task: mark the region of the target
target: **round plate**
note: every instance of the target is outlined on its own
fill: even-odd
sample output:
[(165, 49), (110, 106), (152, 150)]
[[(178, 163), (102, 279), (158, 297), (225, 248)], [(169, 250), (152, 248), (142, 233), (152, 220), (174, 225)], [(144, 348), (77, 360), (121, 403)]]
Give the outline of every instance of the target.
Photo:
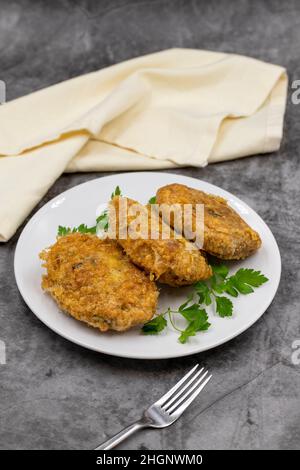
[[(213, 348), (237, 336), (256, 322), (265, 311), (273, 299), (279, 284), (281, 268), (281, 260), (277, 244), (269, 228), (259, 216), (245, 203), (233, 195), (207, 182), (179, 175), (154, 172), (139, 172), (137, 173), (125, 173), (99, 178), (77, 186), (63, 193), (50, 201), (39, 210), (26, 225), (19, 239), (15, 254), (15, 275), (18, 287), (27, 305), (42, 322), (54, 331), (65, 338), (87, 348), (115, 356), (145, 359), (155, 359), (185, 356)], [(268, 282), (250, 294), (234, 299), (234, 315), (229, 318), (220, 318), (208, 307), (211, 326), (207, 331), (190, 338), (186, 344), (178, 343), (178, 333), (170, 326), (159, 335), (153, 336), (144, 336), (138, 328), (122, 333), (102, 333), (84, 324), (61, 312), (53, 299), (41, 290), (41, 278), (43, 271), (38, 253), (55, 242), (58, 225), (76, 226), (82, 223), (94, 225), (96, 216), (104, 208), (116, 186), (119, 185), (124, 195), (144, 203), (155, 194), (158, 188), (171, 183), (179, 183), (224, 197), (249, 225), (258, 231), (262, 239), (262, 247), (258, 252), (249, 258), (231, 265), (233, 272), (243, 266), (259, 270), (269, 278)], [(163, 287), (160, 294), (159, 309), (161, 311), (169, 306), (176, 308), (186, 300), (187, 288), (171, 288)]]

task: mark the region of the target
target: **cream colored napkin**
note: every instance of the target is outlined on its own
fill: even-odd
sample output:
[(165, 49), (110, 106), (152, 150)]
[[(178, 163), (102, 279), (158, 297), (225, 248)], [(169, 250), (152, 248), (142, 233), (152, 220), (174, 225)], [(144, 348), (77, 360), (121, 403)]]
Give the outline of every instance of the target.
[(284, 68), (246, 57), (222, 53), (183, 49), (172, 49), (134, 59), (63, 82), (0, 106), (0, 241), (7, 241), (57, 178), (65, 171), (99, 171), (172, 168), (190, 165), (200, 167), (212, 162), (278, 150), (281, 141), (287, 86), (287, 77)]

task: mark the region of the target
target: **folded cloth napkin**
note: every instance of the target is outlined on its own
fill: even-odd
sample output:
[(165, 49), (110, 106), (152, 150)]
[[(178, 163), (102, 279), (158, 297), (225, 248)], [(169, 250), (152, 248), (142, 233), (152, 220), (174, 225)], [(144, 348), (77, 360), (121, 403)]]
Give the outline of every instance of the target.
[(7, 241), (57, 178), (64, 172), (176, 168), (189, 165), (201, 167), (208, 163), (277, 150), (281, 141), (287, 86), (287, 76), (284, 68), (246, 57), (224, 53), (184, 49), (172, 49), (137, 58), (57, 84), (0, 106), (0, 241)]

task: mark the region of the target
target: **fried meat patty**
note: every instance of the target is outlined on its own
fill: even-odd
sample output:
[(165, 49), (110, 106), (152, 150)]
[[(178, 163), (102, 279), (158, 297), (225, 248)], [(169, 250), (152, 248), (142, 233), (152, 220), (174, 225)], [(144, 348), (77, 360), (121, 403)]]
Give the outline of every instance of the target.
[(41, 252), (40, 256), (47, 271), (42, 280), (42, 288), (50, 294), (56, 301), (61, 309), (75, 318), (103, 331), (110, 329), (120, 331), (126, 330), (136, 325), (144, 323), (151, 319), (156, 310), (158, 292), (154, 282), (142, 271), (132, 264), (119, 245), (114, 240), (101, 240), (95, 235), (75, 233), (58, 238), (55, 244), (48, 249)]
[[(261, 245), (261, 240), (259, 234), (248, 225), (228, 204), (226, 200), (221, 197), (213, 195), (179, 184), (171, 184), (160, 188), (157, 192), (156, 197), (157, 204), (168, 204), (166, 205), (178, 204), (182, 205), (187, 204), (193, 204), (193, 230), (195, 230), (195, 208), (196, 204), (204, 204), (204, 242), (203, 249), (207, 252), (219, 258), (230, 260), (246, 258), (257, 250)], [(174, 218), (171, 217), (171, 225), (174, 225)]]
[[(116, 235), (118, 243), (122, 246), (129, 258), (137, 265), (152, 275), (154, 279), (171, 286), (179, 286), (192, 284), (200, 280), (209, 278), (212, 274), (211, 268), (207, 263), (205, 256), (184, 238), (176, 239), (174, 235), (174, 231), (164, 223), (160, 217), (151, 212), (151, 205), (144, 206), (129, 198), (115, 197), (111, 202), (116, 214)], [(144, 221), (148, 228), (148, 237), (139, 236), (135, 239), (128, 237), (127, 239), (120, 237), (120, 224), (121, 230), (125, 230), (127, 234), (131, 224), (137, 221), (137, 215), (131, 214), (130, 210), (133, 206), (141, 211), (144, 211), (145, 217)], [(120, 222), (119, 209), (121, 201), (126, 201), (128, 209), (124, 220)], [(158, 239), (151, 238), (151, 223), (155, 225), (155, 221), (158, 228)], [(163, 240), (161, 235), (163, 228), (167, 228), (170, 232), (170, 237)]]

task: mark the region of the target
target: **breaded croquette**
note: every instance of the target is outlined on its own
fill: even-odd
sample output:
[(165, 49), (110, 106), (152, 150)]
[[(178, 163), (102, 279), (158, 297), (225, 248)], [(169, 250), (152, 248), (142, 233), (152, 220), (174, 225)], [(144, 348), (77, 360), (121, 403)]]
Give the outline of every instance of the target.
[[(198, 204), (204, 204), (204, 240), (203, 249), (207, 252), (219, 258), (229, 260), (242, 259), (247, 257), (256, 251), (261, 245), (261, 240), (259, 234), (250, 227), (228, 204), (226, 200), (221, 197), (209, 194), (199, 190), (193, 189), (181, 184), (171, 184), (161, 188), (157, 191), (156, 198), (157, 204), (181, 204), (193, 204), (193, 230), (195, 230), (195, 206)], [(171, 220), (171, 225), (174, 225), (174, 216)]]
[[(147, 272), (151, 274), (155, 280), (173, 286), (189, 285), (201, 280), (209, 278), (212, 274), (211, 268), (207, 263), (205, 256), (183, 237), (179, 238), (175, 238), (173, 229), (166, 225), (159, 216), (152, 211), (150, 205), (144, 206), (133, 200), (128, 198), (114, 197), (110, 204), (115, 208), (116, 222), (116, 237), (118, 242), (123, 248), (133, 263), (142, 268)], [(145, 219), (140, 222), (142, 226), (144, 222), (144, 227), (140, 227), (140, 234), (134, 240), (128, 232), (130, 228), (137, 220), (138, 215), (130, 214), (133, 208), (137, 209), (145, 215)], [(120, 221), (120, 204), (124, 204), (126, 202), (128, 210), (125, 215), (125, 220)], [(151, 228), (155, 224), (158, 228), (157, 232), (158, 238), (154, 239), (151, 234)], [(171, 235), (166, 239), (162, 239), (162, 231), (167, 228)], [(127, 238), (119, 233), (125, 230)], [(146, 234), (141, 234), (146, 226)]]
[(49, 293), (56, 301), (61, 309), (75, 318), (103, 331), (110, 330), (122, 331), (150, 320), (156, 311), (158, 292), (154, 282), (152, 282), (146, 274), (132, 264), (119, 245), (114, 240), (101, 240), (95, 235), (74, 233), (59, 238), (54, 245), (40, 254), (40, 258), (44, 261), (43, 265), (47, 271), (42, 280), (42, 288)]

